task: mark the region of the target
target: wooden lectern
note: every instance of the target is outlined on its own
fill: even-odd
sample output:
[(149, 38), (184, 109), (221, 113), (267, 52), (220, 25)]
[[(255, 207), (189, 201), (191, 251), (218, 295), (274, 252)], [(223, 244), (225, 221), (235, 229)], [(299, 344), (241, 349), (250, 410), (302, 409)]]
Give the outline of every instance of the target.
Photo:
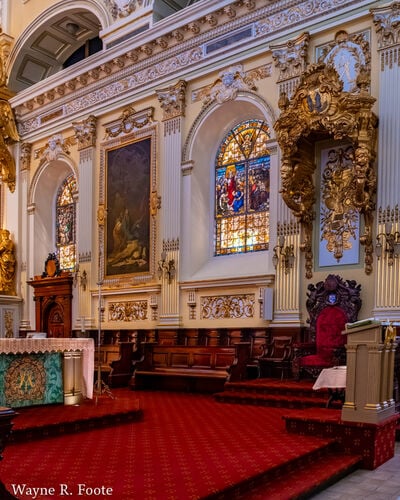
[(397, 346), (393, 332), (393, 327), (381, 324), (381, 322), (373, 320), (367, 320), (350, 325), (346, 325), (347, 342), (346, 346), (347, 358), (347, 374), (345, 400), (342, 409), (342, 420), (347, 421), (360, 422), (376, 424), (385, 420), (395, 414), (395, 402), (393, 397), (395, 352)]

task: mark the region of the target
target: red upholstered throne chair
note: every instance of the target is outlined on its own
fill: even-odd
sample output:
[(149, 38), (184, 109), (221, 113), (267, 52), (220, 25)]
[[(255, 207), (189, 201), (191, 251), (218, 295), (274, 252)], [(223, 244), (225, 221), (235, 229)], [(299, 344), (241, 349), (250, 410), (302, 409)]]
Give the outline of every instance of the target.
[(342, 333), (346, 324), (356, 321), (362, 302), (360, 296), (361, 286), (353, 280), (343, 281), (341, 277), (334, 275), (330, 275), (324, 280), (315, 285), (309, 284), (306, 305), (309, 316), (310, 330), (311, 343), (297, 344), (294, 348), (294, 358), (292, 367), (295, 378), (306, 375), (316, 378), (322, 369), (346, 364), (346, 356), (345, 345), (348, 337)]

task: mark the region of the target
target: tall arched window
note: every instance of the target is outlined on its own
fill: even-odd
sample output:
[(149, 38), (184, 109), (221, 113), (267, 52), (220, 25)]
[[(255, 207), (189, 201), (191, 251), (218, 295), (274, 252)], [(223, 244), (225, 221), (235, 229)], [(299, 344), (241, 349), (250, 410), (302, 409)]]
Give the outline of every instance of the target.
[(215, 182), (215, 218), (216, 222), (215, 239), (215, 255), (223, 255), (258, 251), (268, 249), (269, 235), (270, 166), (270, 155), (266, 145), (269, 136), (269, 129), (265, 122), (258, 120), (248, 120), (235, 126), (225, 138), (220, 147), (216, 159)]
[(56, 244), (58, 257), (61, 269), (66, 270), (74, 270), (76, 265), (76, 208), (75, 201), (73, 196), (76, 191), (76, 180), (74, 175), (70, 175), (64, 180), (57, 193), (56, 206)]

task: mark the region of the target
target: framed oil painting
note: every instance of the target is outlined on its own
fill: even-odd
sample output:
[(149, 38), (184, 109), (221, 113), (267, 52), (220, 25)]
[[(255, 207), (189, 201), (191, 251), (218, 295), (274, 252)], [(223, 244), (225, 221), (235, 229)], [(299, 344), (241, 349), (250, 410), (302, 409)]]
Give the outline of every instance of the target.
[(130, 275), (136, 273), (149, 273), (151, 265), (150, 259), (151, 237), (151, 222), (149, 201), (151, 192), (153, 164), (153, 139), (151, 135), (105, 149), (104, 165), (105, 201), (106, 217), (104, 231), (104, 269), (106, 278), (112, 278), (122, 275)]

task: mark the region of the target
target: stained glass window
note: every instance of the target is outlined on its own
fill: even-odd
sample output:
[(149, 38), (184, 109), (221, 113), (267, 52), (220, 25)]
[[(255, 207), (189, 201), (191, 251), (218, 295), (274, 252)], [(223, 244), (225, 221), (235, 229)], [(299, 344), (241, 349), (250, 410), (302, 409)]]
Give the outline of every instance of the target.
[(225, 138), (219, 149), (216, 159), (215, 182), (215, 218), (216, 222), (215, 239), (215, 255), (221, 255), (268, 250), (269, 234), (270, 172), (270, 155), (266, 145), (269, 138), (269, 129), (265, 122), (258, 120), (248, 120), (236, 126)]
[(74, 270), (76, 265), (76, 208), (73, 196), (76, 190), (76, 181), (75, 176), (71, 175), (64, 180), (58, 191), (56, 202), (56, 244), (60, 268), (66, 270)]

